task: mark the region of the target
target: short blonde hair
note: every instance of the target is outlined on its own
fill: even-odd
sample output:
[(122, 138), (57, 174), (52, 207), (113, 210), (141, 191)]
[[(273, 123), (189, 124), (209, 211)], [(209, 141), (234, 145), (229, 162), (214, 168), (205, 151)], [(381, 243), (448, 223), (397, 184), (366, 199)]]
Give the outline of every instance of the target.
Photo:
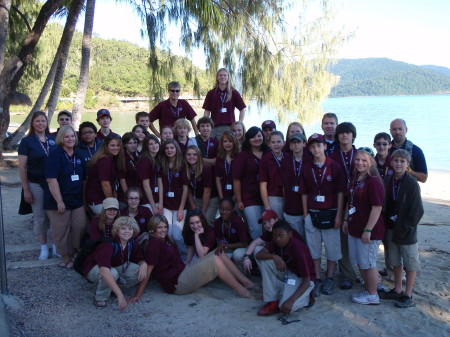
[(190, 122), (183, 118), (179, 118), (181, 119), (176, 120), (175, 124), (174, 122), (173, 133), (176, 134), (178, 137), (177, 130), (178, 128), (185, 127), (188, 129), (188, 133), (190, 133), (192, 129)]
[(137, 236), (139, 234), (140, 230), (140, 229), (135, 219), (131, 217), (127, 216), (121, 216), (114, 221), (111, 232), (113, 236), (117, 235), (117, 234), (121, 227), (126, 226), (127, 226), (133, 229), (133, 238)]
[(72, 126), (62, 126), (58, 131), (56, 138), (56, 141), (55, 141), (58, 146), (63, 146), (63, 138), (66, 133), (70, 130), (74, 133), (75, 139), (75, 147), (78, 142), (78, 140), (77, 133)]

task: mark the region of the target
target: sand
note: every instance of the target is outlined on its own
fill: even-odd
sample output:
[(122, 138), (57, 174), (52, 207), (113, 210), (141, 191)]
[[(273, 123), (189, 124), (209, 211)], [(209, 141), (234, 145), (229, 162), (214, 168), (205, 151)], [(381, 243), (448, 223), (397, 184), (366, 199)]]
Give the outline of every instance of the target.
[[(290, 315), (299, 322), (283, 326), (276, 316), (258, 317), (256, 313), (263, 301), (239, 299), (230, 288), (218, 280), (190, 295), (181, 296), (165, 294), (155, 281), (150, 281), (140, 303), (129, 306), (125, 312), (118, 311), (116, 300), (110, 297), (107, 308), (96, 308), (92, 304), (95, 287), (72, 270), (57, 267), (58, 259), (50, 259), (43, 262), (37, 261), (38, 246), (32, 233), (31, 216), (21, 216), (17, 214), (20, 189), (18, 169), (12, 168), (1, 170), (4, 222), (8, 264), (8, 279), (10, 296), (3, 297), (7, 305), (7, 317), (12, 336), (78, 336), (335, 336), (450, 336), (449, 272), (450, 260), (450, 171), (431, 171), (427, 183), (421, 185), (425, 209), (425, 214), (418, 229), (420, 256), (422, 268), (418, 275), (414, 296), (417, 306), (409, 309), (396, 309), (391, 301), (385, 300), (378, 306), (364, 306), (352, 303), (349, 298), (351, 292), (362, 290), (358, 283), (353, 290), (343, 291), (337, 287), (332, 296), (321, 295), (313, 308)], [(379, 268), (383, 267), (383, 258), (381, 250), (379, 256)], [(393, 287), (392, 282), (383, 279), (384, 286)], [(134, 292), (134, 288), (124, 292), (130, 297)]]

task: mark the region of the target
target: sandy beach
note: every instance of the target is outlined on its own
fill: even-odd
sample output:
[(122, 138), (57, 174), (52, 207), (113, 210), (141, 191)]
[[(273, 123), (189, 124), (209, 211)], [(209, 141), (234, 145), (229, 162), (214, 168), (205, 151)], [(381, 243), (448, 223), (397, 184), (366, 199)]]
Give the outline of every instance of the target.
[[(20, 194), (20, 181), (17, 167), (1, 170), (3, 210), (7, 256), (9, 296), (2, 296), (7, 305), (6, 314), (12, 336), (43, 337), (68, 336), (286, 336), (450, 336), (450, 171), (430, 171), (427, 183), (420, 184), (424, 201), (425, 213), (418, 230), (420, 255), (422, 269), (418, 275), (414, 292), (417, 307), (406, 309), (396, 309), (392, 301), (385, 300), (378, 306), (364, 306), (352, 303), (349, 298), (352, 292), (361, 290), (361, 284), (356, 284), (353, 290), (339, 290), (336, 279), (336, 291), (332, 296), (321, 295), (312, 308), (295, 313), (290, 317), (301, 321), (283, 326), (276, 316), (259, 317), (255, 314), (264, 302), (238, 298), (234, 292), (218, 279), (189, 296), (166, 295), (155, 281), (150, 281), (140, 303), (129, 305), (125, 312), (118, 311), (115, 298), (109, 299), (107, 308), (95, 308), (92, 303), (95, 287), (74, 271), (57, 267), (58, 259), (37, 261), (39, 247), (33, 234), (31, 215), (21, 216), (17, 214)], [(383, 252), (379, 251), (378, 268), (384, 267)], [(393, 286), (392, 282), (383, 279), (383, 284), (389, 288)], [(13, 153), (5, 156), (13, 161), (18, 157)], [(125, 291), (127, 297), (135, 293), (133, 288)], [(253, 277), (254, 281), (259, 282), (258, 277)]]

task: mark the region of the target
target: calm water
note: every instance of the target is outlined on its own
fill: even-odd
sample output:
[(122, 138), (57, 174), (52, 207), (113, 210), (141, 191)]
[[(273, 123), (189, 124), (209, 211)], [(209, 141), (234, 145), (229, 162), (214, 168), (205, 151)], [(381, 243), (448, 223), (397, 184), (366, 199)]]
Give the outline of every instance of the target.
[[(365, 146), (372, 147), (374, 135), (379, 132), (389, 132), (390, 121), (398, 117), (406, 120), (408, 128), (407, 137), (424, 151), (429, 169), (450, 170), (450, 154), (444, 150), (443, 141), (450, 135), (447, 128), (450, 124), (450, 95), (430, 95), (427, 96), (352, 97), (348, 98), (329, 98), (322, 103), (324, 111), (331, 111), (337, 114), (340, 122), (348, 121), (353, 123), (357, 130), (356, 147)], [(263, 107), (258, 109), (256, 102), (250, 102), (245, 122), (246, 126), (259, 125), (266, 119), (274, 119), (277, 123), (277, 129), (286, 132), (288, 123), (279, 124), (276, 112)], [(116, 132), (122, 134), (130, 130), (134, 124), (134, 115), (136, 111), (128, 111), (116, 112), (112, 110), (113, 118), (111, 128)], [(303, 123), (308, 136), (315, 132), (321, 132), (321, 115), (316, 118)], [(89, 120), (95, 122), (95, 113), (85, 113), (82, 121)], [(12, 116), (12, 122), (21, 122), (25, 116)], [(55, 117), (51, 124), (51, 128), (57, 128)], [(197, 109), (197, 113), (201, 116), (202, 110)]]

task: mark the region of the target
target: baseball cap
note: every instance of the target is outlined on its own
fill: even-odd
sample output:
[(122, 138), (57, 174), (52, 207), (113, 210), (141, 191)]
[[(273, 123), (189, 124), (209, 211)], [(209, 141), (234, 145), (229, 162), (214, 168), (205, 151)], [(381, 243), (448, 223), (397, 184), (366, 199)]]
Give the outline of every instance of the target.
[(274, 121), (271, 120), (267, 120), (263, 122), (261, 126), (261, 129), (268, 128), (270, 127), (272, 129), (276, 129), (276, 125)]
[(97, 114), (97, 118), (100, 118), (104, 116), (108, 116), (111, 117), (111, 115), (109, 111), (110, 110), (105, 109), (102, 109), (98, 110)]
[(119, 210), (119, 203), (117, 199), (115, 198), (110, 197), (103, 200), (103, 209), (107, 209), (114, 208), (118, 210)]
[(261, 217), (258, 221), (259, 224), (263, 224), (262, 223), (265, 219), (266, 221), (269, 220), (278, 218), (278, 216), (276, 212), (272, 210), (265, 210), (261, 216)]
[(67, 110), (62, 110), (58, 113), (57, 117), (59, 118), (62, 115), (66, 115), (70, 117), (71, 119), (72, 117), (72, 113)]
[(320, 143), (325, 143), (325, 139), (323, 135), (315, 133), (309, 137), (308, 140), (308, 145), (309, 145), (315, 142)]
[(289, 142), (294, 139), (296, 139), (303, 142), (306, 142), (306, 138), (304, 134), (300, 132), (295, 132), (297, 133), (292, 134), (289, 139)]

